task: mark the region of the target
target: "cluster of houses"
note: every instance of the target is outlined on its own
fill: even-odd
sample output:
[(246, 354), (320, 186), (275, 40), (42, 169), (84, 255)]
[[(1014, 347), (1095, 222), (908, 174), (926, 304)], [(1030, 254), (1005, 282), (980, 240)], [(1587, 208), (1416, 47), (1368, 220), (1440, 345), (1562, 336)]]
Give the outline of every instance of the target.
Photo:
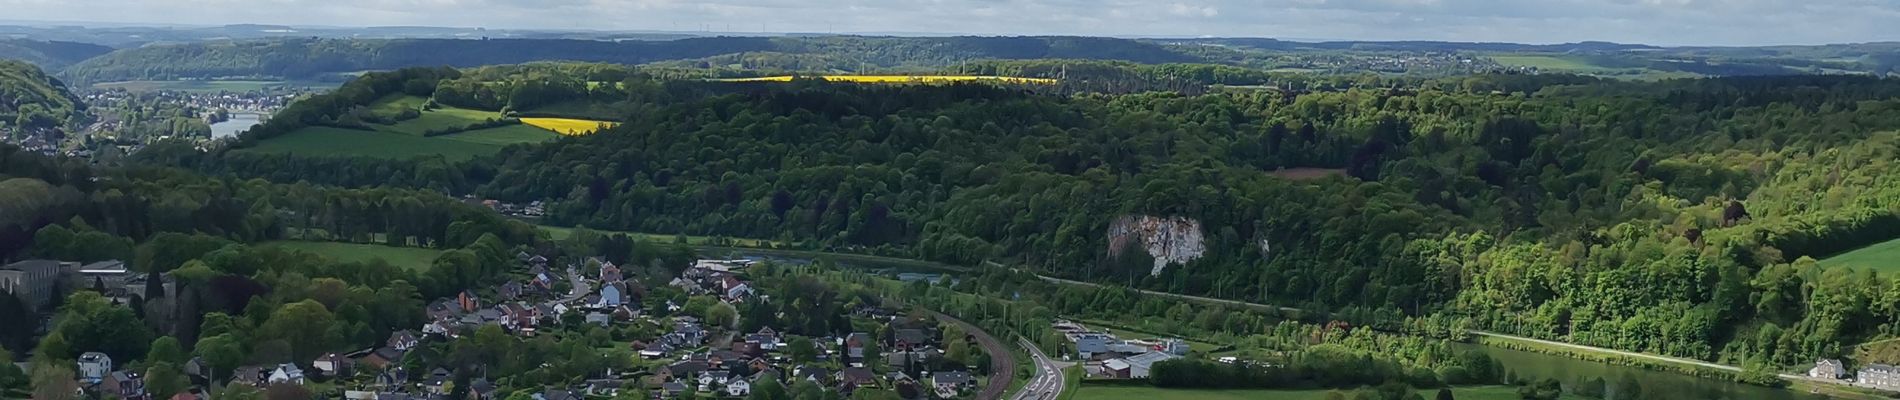
[(1177, 338), (1155, 339), (1122, 339), (1107, 331), (1097, 332), (1077, 323), (1066, 321), (1056, 321), (1052, 326), (1072, 343), (1076, 351), (1075, 358), (1083, 361), (1085, 370), (1093, 377), (1112, 379), (1138, 379), (1147, 378), (1152, 367), (1156, 363), (1186, 356), (1189, 351), (1188, 342)]
[[(534, 396), (538, 400), (564, 400), (617, 395), (626, 386), (644, 387), (656, 398), (671, 398), (690, 392), (702, 396), (744, 397), (762, 380), (774, 380), (787, 387), (806, 380), (847, 395), (861, 388), (891, 389), (916, 400), (959, 398), (974, 392), (978, 379), (962, 368), (941, 368), (944, 354), (935, 321), (916, 320), (869, 306), (852, 314), (888, 325), (886, 338), (868, 333), (812, 338), (817, 361), (794, 362), (790, 354), (790, 338), (770, 326), (743, 332), (708, 325), (689, 315), (656, 318), (643, 314), (640, 304), (647, 291), (611, 262), (592, 258), (555, 273), (544, 256), (517, 254), (526, 278), (500, 284), (485, 298), (472, 290), (432, 302), (426, 306), (427, 321), (416, 329), (393, 332), (380, 346), (348, 353), (324, 354), (309, 364), (311, 376), (358, 376), (357, 371), (376, 371), (374, 378), (344, 388), (344, 397), (357, 400), (441, 399), (451, 391), (452, 372), (439, 368), (428, 371), (406, 371), (402, 363), (405, 353), (434, 340), (445, 340), (484, 325), (495, 325), (514, 335), (534, 336), (539, 328), (565, 320), (607, 326), (641, 321), (669, 328), (654, 338), (627, 343), (637, 356), (659, 366), (650, 371), (606, 371), (569, 387), (547, 388)], [(700, 260), (667, 283), (693, 295), (716, 297), (725, 302), (769, 301), (743, 278), (743, 270), (755, 264), (747, 260)], [(301, 382), (305, 372), (292, 365), (245, 367), (231, 381), (265, 386), (280, 382)], [(478, 377), (469, 387), (470, 400), (493, 400), (506, 397), (494, 382)], [(683, 308), (670, 302), (663, 306), (674, 311)], [(867, 352), (873, 347), (883, 350), (873, 355)]]
[(1850, 377), (1845, 365), (1840, 359), (1819, 359), (1807, 374), (1809, 378), (1844, 381), (1853, 385), (1889, 391), (1900, 391), (1900, 368), (1893, 365), (1874, 363), (1863, 366)]

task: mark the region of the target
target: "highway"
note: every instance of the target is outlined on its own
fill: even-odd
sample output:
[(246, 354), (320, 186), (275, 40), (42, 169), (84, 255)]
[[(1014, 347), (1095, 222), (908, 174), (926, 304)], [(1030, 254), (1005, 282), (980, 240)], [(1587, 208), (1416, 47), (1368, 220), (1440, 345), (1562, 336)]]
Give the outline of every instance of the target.
[(1018, 342), (1032, 354), (1035, 368), (1034, 374), (1025, 386), (1014, 396), (1012, 400), (1052, 400), (1060, 398), (1067, 381), (1064, 369), (1072, 365), (1055, 361), (1042, 352), (1036, 345), (1020, 337)]

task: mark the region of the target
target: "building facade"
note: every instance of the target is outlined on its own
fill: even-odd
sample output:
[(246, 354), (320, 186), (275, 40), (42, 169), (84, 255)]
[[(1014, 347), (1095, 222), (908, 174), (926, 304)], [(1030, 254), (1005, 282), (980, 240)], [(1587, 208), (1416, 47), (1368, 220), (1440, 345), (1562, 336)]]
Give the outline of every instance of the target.
[(25, 304), (29, 310), (40, 311), (57, 295), (57, 282), (60, 278), (61, 262), (49, 260), (26, 260), (0, 267), (0, 290), (15, 296)]

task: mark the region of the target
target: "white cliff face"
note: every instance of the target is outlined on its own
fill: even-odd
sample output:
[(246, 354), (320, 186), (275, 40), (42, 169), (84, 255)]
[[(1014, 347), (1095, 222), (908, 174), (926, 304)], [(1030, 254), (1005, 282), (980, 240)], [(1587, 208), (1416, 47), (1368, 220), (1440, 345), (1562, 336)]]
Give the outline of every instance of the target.
[(1132, 244), (1136, 245), (1154, 259), (1151, 276), (1157, 276), (1170, 265), (1183, 264), (1202, 257), (1205, 251), (1205, 242), (1200, 221), (1184, 217), (1160, 217), (1141, 215), (1127, 215), (1116, 219), (1109, 228), (1109, 254), (1113, 256), (1121, 254)]

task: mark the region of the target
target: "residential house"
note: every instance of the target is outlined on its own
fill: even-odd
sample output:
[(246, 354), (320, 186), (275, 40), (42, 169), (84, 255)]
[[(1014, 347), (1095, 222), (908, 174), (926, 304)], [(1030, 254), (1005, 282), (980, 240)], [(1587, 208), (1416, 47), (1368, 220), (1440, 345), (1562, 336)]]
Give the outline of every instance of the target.
[(549, 388), (540, 393), (535, 394), (533, 397), (538, 400), (580, 400), (584, 398), (581, 395), (572, 391), (563, 389)]
[(708, 370), (711, 368), (710, 364), (704, 361), (688, 360), (681, 360), (668, 365), (667, 369), (674, 377), (683, 378), (690, 378)]
[(609, 325), (612, 319), (610, 315), (597, 312), (590, 312), (585, 317), (585, 322), (595, 324), (604, 327)]
[(387, 368), (391, 365), (399, 362), (406, 352), (390, 347), (381, 347), (363, 356), (360, 361), (363, 364), (372, 366), (378, 369), (383, 369)]
[(1870, 364), (1859, 370), (1856, 375), (1856, 381), (1863, 385), (1888, 391), (1900, 390), (1900, 368), (1886, 364)]
[(319, 374), (332, 377), (341, 376), (347, 376), (350, 374), (353, 361), (349, 358), (337, 353), (327, 353), (315, 359), (312, 363), (313, 368), (317, 370)]
[(873, 340), (869, 334), (859, 332), (850, 334), (844, 339), (845, 356), (849, 359), (862, 359), (865, 355), (866, 346)]
[(838, 387), (845, 391), (849, 391), (859, 388), (876, 388), (878, 384), (876, 376), (874, 372), (868, 368), (856, 367), (847, 367), (840, 371), (836, 377)]
[(140, 373), (133, 371), (122, 371), (111, 372), (102, 383), (100, 387), (103, 392), (124, 400), (144, 400), (148, 398), (145, 389), (145, 384)]
[(920, 329), (897, 329), (892, 332), (893, 342), (890, 349), (901, 351), (911, 351), (928, 346), (933, 342), (927, 333)]
[(626, 321), (631, 321), (639, 318), (643, 313), (637, 308), (628, 304), (623, 304), (613, 309), (612, 316), (615, 320)]
[(113, 362), (109, 356), (98, 352), (86, 352), (81, 355), (77, 362), (77, 379), (87, 384), (96, 384), (102, 382), (113, 370)]
[(272, 370), (268, 376), (267, 381), (272, 384), (283, 383), (290, 383), (300, 385), (305, 383), (304, 371), (303, 371), (295, 365), (290, 363), (285, 363), (279, 365), (276, 369)]
[(498, 295), (505, 300), (519, 300), (525, 293), (525, 285), (515, 280), (511, 280), (501, 285), (497, 288)]
[(664, 398), (677, 398), (689, 388), (684, 383), (678, 382), (667, 382), (661, 385), (661, 391)]
[(473, 312), (481, 308), (481, 302), (478, 296), (469, 291), (465, 290), (459, 294), (456, 299), (456, 303), (464, 313)]
[(1842, 362), (1837, 359), (1819, 359), (1815, 364), (1815, 366), (1808, 371), (1807, 375), (1812, 378), (1825, 379), (1840, 379), (1846, 375), (1846, 371)]
[(408, 373), (404, 368), (398, 367), (384, 369), (376, 376), (375, 385), (377, 387), (386, 389), (399, 387), (409, 380)]
[(724, 391), (728, 397), (744, 397), (749, 395), (750, 391), (750, 382), (740, 379), (734, 379), (725, 384)]
[(599, 301), (593, 305), (598, 308), (610, 308), (617, 307), (623, 304), (624, 300), (623, 293), (623, 284), (617, 283), (611, 283), (602, 286), (599, 291)]
[(931, 378), (932, 386), (938, 397), (947, 398), (953, 398), (964, 390), (974, 386), (975, 381), (969, 373), (962, 371), (945, 371), (932, 374)]
[(664, 357), (674, 349), (661, 340), (656, 340), (648, 344), (641, 350), (637, 353), (642, 357), (648, 359), (656, 359)]
[(385, 342), (386, 346), (400, 352), (405, 352), (413, 348), (419, 344), (419, 337), (412, 331), (406, 329), (390, 333), (390, 337)]
[(243, 366), (235, 369), (229, 383), (232, 384), (242, 384), (260, 388), (264, 387), (268, 376), (269, 370), (261, 366), (252, 365), (250, 366)]
[(731, 380), (731, 375), (728, 371), (720, 370), (709, 370), (700, 374), (697, 380), (699, 391), (714, 391), (720, 385), (724, 385)]
[(497, 396), (498, 388), (486, 378), (477, 378), (469, 383), (469, 400), (494, 400)]
[(599, 273), (599, 280), (603, 282), (612, 283), (617, 283), (625, 280), (621, 270), (611, 262), (602, 261)]

